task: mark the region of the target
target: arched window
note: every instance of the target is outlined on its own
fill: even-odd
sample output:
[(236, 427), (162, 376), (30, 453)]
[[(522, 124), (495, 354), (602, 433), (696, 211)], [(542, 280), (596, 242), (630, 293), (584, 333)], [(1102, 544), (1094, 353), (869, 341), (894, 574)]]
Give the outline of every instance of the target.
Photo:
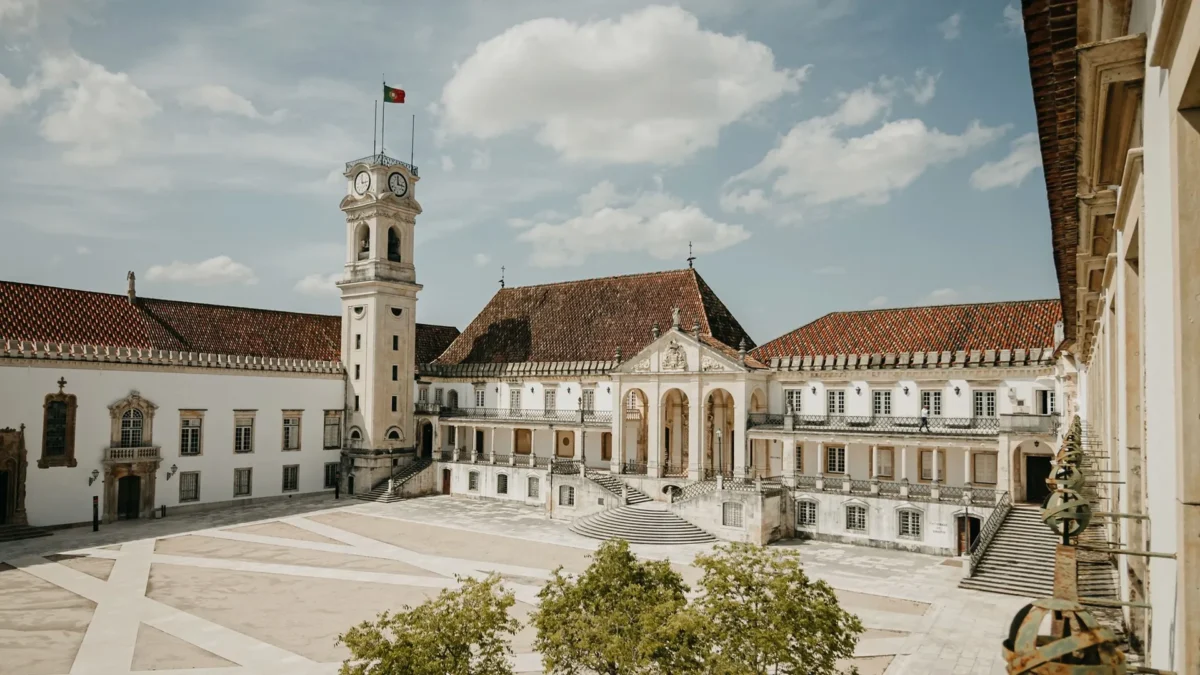
[(387, 260), (395, 262), (401, 262), (400, 239), (394, 227), (393, 227), (388, 229), (387, 250)]
[[(75, 424), (77, 403), (75, 394), (66, 394), (60, 389), (67, 384), (66, 379), (61, 379), (58, 383), (60, 387), (59, 393), (46, 395), (44, 402), (44, 409), (41, 459), (37, 462), (38, 468), (48, 468), (54, 466), (62, 466), (73, 467), (78, 465), (75, 456)], [(10, 498), (15, 498), (15, 492), (9, 492)]]
[(459, 399), (457, 391), (452, 389), (448, 392), (447, 397), (447, 404), (449, 408), (456, 409), (459, 407)]
[(356, 428), (351, 430), (350, 435), (351, 440), (361, 440), (361, 432)]
[(726, 502), (722, 504), (722, 525), (728, 527), (743, 527), (743, 504), (735, 502)]
[(135, 409), (131, 409), (124, 412), (121, 419), (120, 442), (121, 447), (126, 448), (141, 447), (142, 443), (143, 419), (142, 411)]
[(817, 517), (818, 513), (817, 502), (809, 500), (801, 500), (797, 502), (797, 527), (810, 528), (815, 528), (817, 525)]
[(538, 477), (528, 477), (527, 486), (527, 496), (530, 498), (538, 498), (540, 493), (540, 483)]
[(370, 253), (370, 229), (366, 224), (362, 224), (356, 232), (357, 252), (357, 259), (363, 260), (369, 257)]
[(899, 537), (915, 539), (922, 539), (922, 513), (914, 509), (902, 509), (897, 512), (898, 521), (897, 526), (897, 533)]
[(497, 494), (506, 495), (508, 494), (508, 476), (505, 474), (499, 474), (497, 477), (497, 486), (496, 490)]
[(393, 429), (388, 432), (387, 437), (390, 440), (400, 440), (400, 434), (397, 429)]

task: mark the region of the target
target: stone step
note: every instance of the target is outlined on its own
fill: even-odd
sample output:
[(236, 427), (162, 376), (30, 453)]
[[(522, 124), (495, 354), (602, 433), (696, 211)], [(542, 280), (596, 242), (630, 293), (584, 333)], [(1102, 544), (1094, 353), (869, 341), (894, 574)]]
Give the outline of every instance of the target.
[(49, 530), (42, 528), (25, 525), (0, 525), (0, 542), (13, 541), (50, 536), (54, 534)]
[(631, 543), (661, 545), (692, 543), (704, 543), (716, 541), (715, 537), (656, 504), (641, 506), (626, 506), (606, 511), (576, 520), (571, 524), (570, 529), (578, 534), (599, 539), (623, 539)]
[(418, 459), (402, 468), (391, 476), (392, 490), (388, 489), (388, 479), (383, 480), (370, 491), (353, 495), (356, 499), (380, 503), (391, 503), (404, 499), (398, 493), (401, 486), (433, 464), (431, 459)]

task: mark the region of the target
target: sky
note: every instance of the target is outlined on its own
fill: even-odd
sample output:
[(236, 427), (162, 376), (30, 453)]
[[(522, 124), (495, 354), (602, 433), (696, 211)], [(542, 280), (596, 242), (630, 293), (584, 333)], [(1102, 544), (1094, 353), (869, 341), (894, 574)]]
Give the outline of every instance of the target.
[(508, 286), (683, 268), (691, 241), (699, 271), (759, 344), (832, 311), (1056, 297), (1049, 226), (1023, 32), (1016, 0), (682, 0), (674, 5), (628, 0), (462, 0), (418, 1), (218, 0), (184, 3), (147, 0), (0, 0), (0, 279), (124, 293), (126, 270), (137, 272), (139, 295), (336, 315), (347, 225), (337, 205), (346, 191), (345, 162), (371, 154), (373, 107), (383, 80), (408, 92), (405, 105), (387, 104), (386, 152), (420, 166), (415, 248), (420, 322), (465, 326), (498, 289), (502, 266)]

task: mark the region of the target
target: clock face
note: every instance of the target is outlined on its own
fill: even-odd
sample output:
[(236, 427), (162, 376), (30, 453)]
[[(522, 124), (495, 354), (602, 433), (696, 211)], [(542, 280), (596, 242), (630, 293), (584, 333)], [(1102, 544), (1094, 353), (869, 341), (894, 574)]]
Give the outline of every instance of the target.
[(361, 171), (356, 176), (354, 182), (354, 188), (357, 194), (361, 196), (365, 194), (369, 188), (371, 183), (370, 174), (365, 171)]
[(408, 187), (408, 183), (405, 177), (400, 172), (395, 172), (389, 175), (388, 184), (389, 188), (394, 195), (398, 197), (402, 197), (407, 193)]

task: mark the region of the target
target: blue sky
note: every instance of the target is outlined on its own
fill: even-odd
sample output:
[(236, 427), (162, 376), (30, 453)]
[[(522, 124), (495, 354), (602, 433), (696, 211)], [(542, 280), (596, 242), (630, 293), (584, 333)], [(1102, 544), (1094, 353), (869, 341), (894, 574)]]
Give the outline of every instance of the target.
[(125, 270), (137, 271), (142, 295), (337, 314), (336, 279), (343, 263), (342, 164), (371, 150), (372, 107), (382, 74), (409, 94), (407, 104), (388, 106), (388, 151), (407, 159), (410, 115), (416, 114), (415, 157), (421, 171), (416, 253), (420, 321), (465, 326), (497, 288), (502, 264), (510, 286), (683, 267), (692, 240), (699, 270), (757, 341), (763, 342), (830, 311), (1055, 296), (1048, 221), (1024, 44), (1012, 1), (694, 0), (666, 6), (627, 0), (468, 0), (328, 3), (315, 0), (215, 0), (208, 2), (5, 0), (0, 3), (0, 217), (2, 278), (123, 293)]

